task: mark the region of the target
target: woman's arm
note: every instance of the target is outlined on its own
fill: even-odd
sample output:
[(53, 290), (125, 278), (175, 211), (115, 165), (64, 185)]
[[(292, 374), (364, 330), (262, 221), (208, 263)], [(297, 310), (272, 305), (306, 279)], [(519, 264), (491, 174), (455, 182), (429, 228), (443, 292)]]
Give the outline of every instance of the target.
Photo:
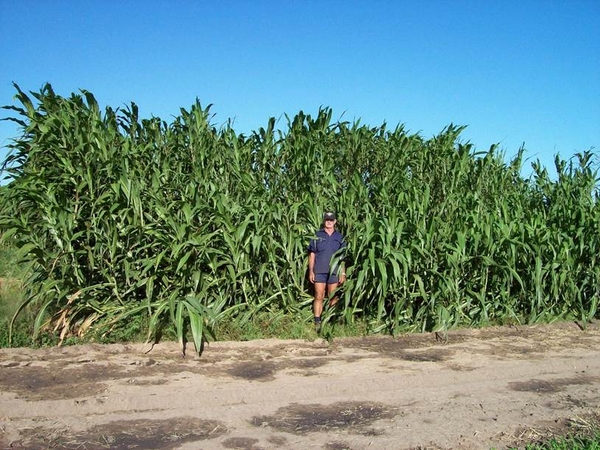
[(309, 273), (309, 281), (314, 284), (315, 278), (314, 271), (315, 257), (315, 253), (313, 252), (309, 252), (309, 259), (308, 263)]

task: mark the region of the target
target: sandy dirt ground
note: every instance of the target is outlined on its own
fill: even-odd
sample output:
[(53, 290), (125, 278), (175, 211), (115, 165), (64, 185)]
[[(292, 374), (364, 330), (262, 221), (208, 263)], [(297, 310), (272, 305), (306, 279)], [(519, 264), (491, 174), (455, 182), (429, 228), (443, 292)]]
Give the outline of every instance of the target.
[(247, 342), (218, 342), (209, 344), (200, 358), (191, 354), (183, 358), (176, 343), (159, 343), (147, 354), (143, 345), (90, 345), (45, 349), (0, 349), (0, 448), (21, 449), (341, 449), (500, 449), (522, 446), (541, 437), (586, 429), (597, 423), (600, 416), (600, 322), (596, 321), (584, 329), (574, 323), (451, 331), (446, 342), (434, 334), (338, 339), (331, 341), (264, 340)]

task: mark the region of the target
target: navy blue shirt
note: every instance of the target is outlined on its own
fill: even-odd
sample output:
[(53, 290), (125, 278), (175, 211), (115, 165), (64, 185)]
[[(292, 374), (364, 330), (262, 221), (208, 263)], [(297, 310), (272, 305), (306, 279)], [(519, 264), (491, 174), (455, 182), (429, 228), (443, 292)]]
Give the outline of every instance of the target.
[(309, 252), (315, 253), (314, 273), (329, 273), (330, 269), (330, 262), (333, 254), (341, 248), (346, 246), (343, 236), (336, 229), (330, 236), (323, 228), (316, 233), (316, 238), (311, 239), (308, 249)]

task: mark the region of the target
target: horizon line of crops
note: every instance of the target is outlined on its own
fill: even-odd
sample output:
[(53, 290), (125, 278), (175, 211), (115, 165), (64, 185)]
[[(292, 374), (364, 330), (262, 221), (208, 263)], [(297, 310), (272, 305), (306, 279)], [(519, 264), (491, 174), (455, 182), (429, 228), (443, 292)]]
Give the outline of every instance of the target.
[(557, 180), (551, 180), (546, 169), (535, 161), (531, 179), (521, 177), (523, 149), (507, 164), (495, 145), (483, 153), (459, 139), (463, 127), (449, 126), (431, 140), (407, 133), (401, 125), (393, 129), (332, 120), (332, 109), (320, 108), (315, 118), (302, 112), (287, 120), (287, 129), (277, 130), (275, 120), (247, 136), (235, 132), (230, 122), (218, 129), (210, 123), (210, 111), (197, 101), (168, 124), (158, 118), (140, 119), (135, 103), (122, 109), (100, 108), (92, 93), (84, 90), (67, 98), (56, 95), (49, 84), (30, 97), (15, 84), (19, 106), (6, 106), (15, 116), (6, 118), (20, 124), (22, 134), (11, 143), (4, 168), (12, 180), (2, 191), (0, 229), (4, 238), (15, 243), (32, 268), (25, 304), (37, 308), (35, 335), (43, 326), (64, 337), (84, 334), (94, 327), (106, 327), (140, 313), (150, 316), (149, 340), (165, 326), (173, 326), (181, 343), (189, 327), (198, 352), (216, 324), (224, 320), (246, 321), (259, 311), (270, 310), (293, 314), (311, 305), (306, 276), (306, 247), (327, 207), (335, 209), (348, 243), (347, 282), (342, 289), (341, 315), (348, 323), (359, 317), (369, 321), (373, 332), (439, 331), (459, 326), (479, 326), (500, 322), (530, 323), (575, 318), (586, 322), (597, 316), (600, 293), (600, 197), (597, 154), (587, 150), (568, 162), (556, 157)]

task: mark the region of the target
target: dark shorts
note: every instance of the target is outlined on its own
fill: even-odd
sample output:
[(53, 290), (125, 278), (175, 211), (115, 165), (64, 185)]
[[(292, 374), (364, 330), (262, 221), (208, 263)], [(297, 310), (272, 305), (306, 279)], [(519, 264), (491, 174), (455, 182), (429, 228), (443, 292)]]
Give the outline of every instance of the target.
[(325, 283), (330, 284), (339, 283), (339, 279), (337, 275), (328, 273), (316, 273), (315, 276), (315, 283)]

